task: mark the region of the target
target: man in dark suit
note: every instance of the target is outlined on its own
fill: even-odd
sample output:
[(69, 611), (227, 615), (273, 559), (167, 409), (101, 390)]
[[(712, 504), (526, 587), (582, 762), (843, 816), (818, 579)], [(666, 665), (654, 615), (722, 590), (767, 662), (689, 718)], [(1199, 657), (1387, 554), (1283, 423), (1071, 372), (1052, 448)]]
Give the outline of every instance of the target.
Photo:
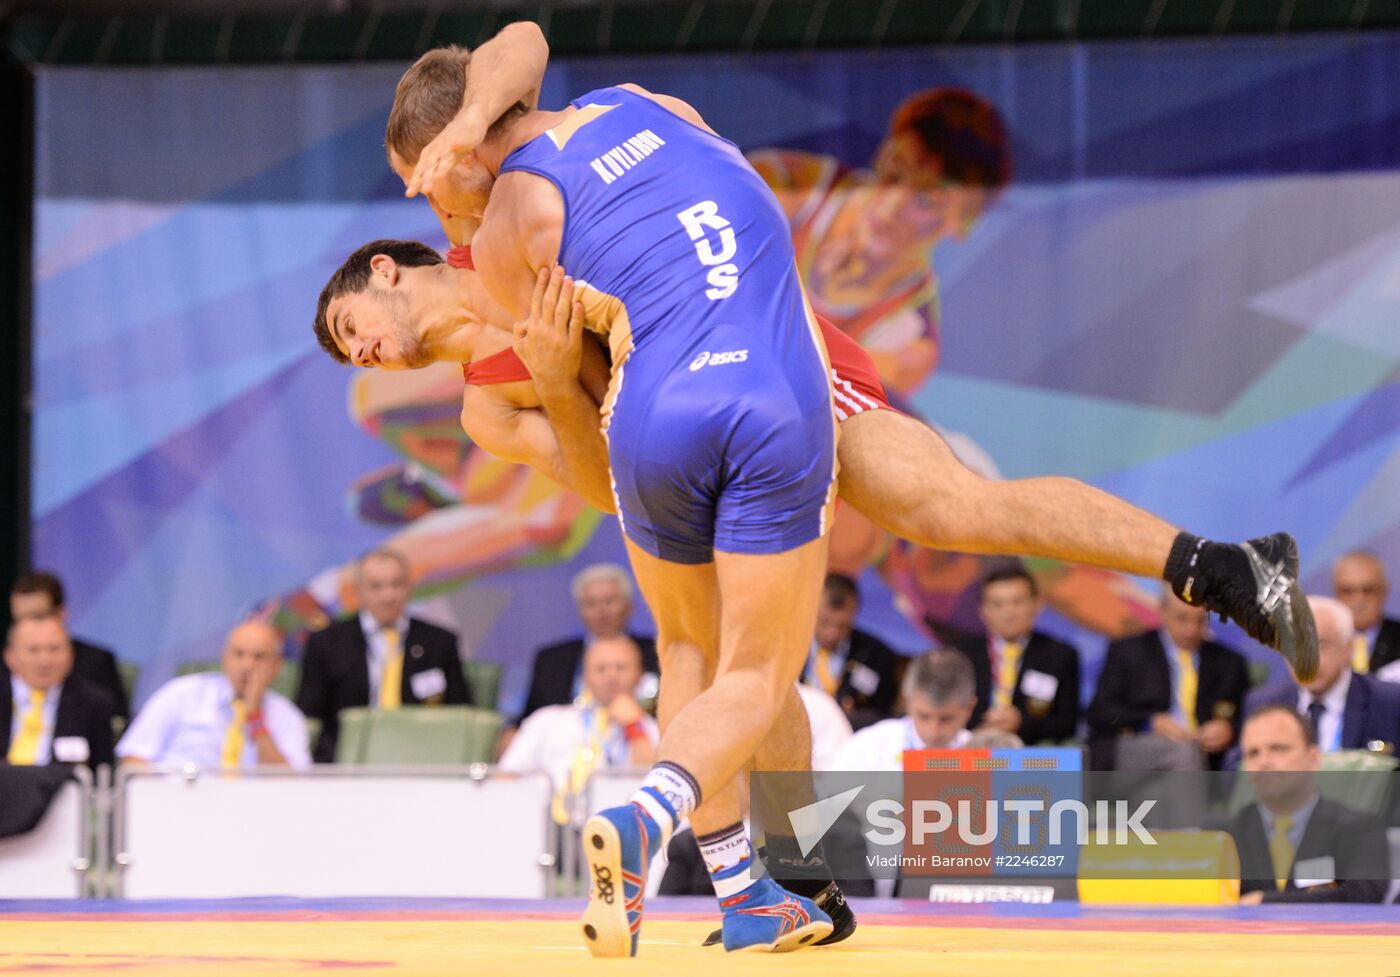
[(830, 573), (826, 576), (807, 667), (802, 681), (824, 691), (835, 699), (850, 720), (853, 730), (858, 730), (893, 716), (905, 661), (876, 637), (855, 629), (854, 622), (860, 607), (859, 589), (854, 579), (842, 573)]
[(396, 550), (382, 547), (367, 554), (357, 564), (355, 581), (361, 612), (309, 636), (305, 648), (296, 706), (308, 717), (320, 720), (321, 730), (313, 755), (317, 762), (333, 762), (338, 738), (340, 709), (369, 706), (389, 709), (412, 705), (470, 705), (472, 700), (461, 665), (456, 637), (450, 632), (405, 614), (412, 587), (408, 560)]
[(632, 581), (626, 570), (614, 564), (596, 564), (585, 568), (573, 578), (571, 592), (584, 627), (584, 635), (539, 649), (534, 653), (529, 690), (524, 708), (515, 721), (515, 726), (544, 706), (572, 704), (582, 690), (582, 665), (585, 647), (596, 639), (628, 635), (641, 651), (643, 660), (643, 678), (636, 691), (638, 699), (648, 711), (653, 711), (658, 688), (659, 667), (654, 639), (628, 633), (626, 629), (633, 610)]
[(1241, 871), (1241, 902), (1382, 902), (1389, 885), (1389, 855), (1384, 824), (1379, 818), (1353, 810), (1318, 795), (1313, 774), (1321, 766), (1318, 742), (1311, 722), (1285, 706), (1273, 705), (1256, 710), (1246, 722), (1241, 739), (1244, 770), (1248, 772), (1258, 801), (1243, 808), (1227, 825), (1239, 852)]
[(1211, 769), (1220, 770), (1226, 751), (1237, 741), (1249, 679), (1244, 656), (1207, 638), (1207, 611), (1184, 603), (1165, 587), (1161, 602), (1161, 629), (1109, 643), (1104, 666), (1088, 713), (1092, 765), (1095, 770), (1140, 769), (1158, 744), (1164, 761), (1180, 755), (1185, 763), (1153, 764), (1151, 769), (1200, 769), (1202, 752)]
[(113, 763), (112, 702), (104, 690), (72, 673), (74, 655), (71, 642), (60, 618), (51, 616), (17, 621), (10, 628), (4, 657), (9, 673), (4, 694), (0, 696), (0, 753), (13, 765), (44, 765), (60, 763), (83, 763), (92, 768)]
[(1352, 670), (1360, 674), (1374, 673), (1386, 666), (1400, 660), (1400, 622), (1383, 616), (1388, 595), (1388, 580), (1385, 567), (1374, 553), (1353, 550), (1337, 560), (1333, 568), (1334, 595), (1352, 612), (1356, 635), (1353, 641)]
[(981, 584), (980, 615), (987, 632), (986, 636), (959, 642), (954, 646), (971, 660), (977, 682), (977, 707), (970, 721), (970, 727), (986, 726), (1018, 735), (1027, 745), (1065, 740), (1074, 737), (1079, 716), (1080, 655), (1075, 648), (1033, 629), (1042, 606), (1034, 577), (1019, 564), (998, 566), (985, 576)]
[[(56, 575), (41, 570), (23, 575), (15, 581), (10, 594), (11, 621), (56, 615), (67, 631), (67, 624), (64, 585)], [(112, 701), (117, 715), (125, 722), (130, 718), (127, 692), (120, 676), (114, 654), (109, 650), (70, 636), (74, 657), (72, 674), (102, 688)], [(8, 672), (0, 664), (0, 684), (8, 678)]]
[(1319, 641), (1319, 667), (1314, 679), (1290, 691), (1278, 701), (1310, 719), (1316, 730), (1320, 749), (1323, 753), (1353, 749), (1369, 749), (1394, 753), (1400, 743), (1400, 687), (1351, 670), (1354, 632), (1350, 610), (1345, 605), (1329, 597), (1309, 596), (1315, 619)]

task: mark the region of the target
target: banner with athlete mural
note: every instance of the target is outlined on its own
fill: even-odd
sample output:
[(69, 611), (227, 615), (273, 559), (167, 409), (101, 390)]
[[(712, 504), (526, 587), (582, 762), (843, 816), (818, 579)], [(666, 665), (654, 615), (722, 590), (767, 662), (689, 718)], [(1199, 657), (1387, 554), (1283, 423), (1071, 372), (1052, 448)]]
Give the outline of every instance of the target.
[[(943, 429), (965, 462), (992, 477), (1069, 474), (1119, 494), (1197, 532), (1238, 539), (1287, 527), (1301, 540), (1307, 582), (1325, 589), (1329, 561), (1352, 547), (1370, 547), (1400, 565), (1400, 330), (1395, 327), (1400, 254), (1400, 108), (1389, 80), (1400, 75), (1400, 39), (1365, 36), (561, 61), (551, 66), (541, 102), (551, 108), (593, 88), (630, 80), (686, 99), (747, 153), (786, 207), (814, 305), (869, 349), (894, 400)], [(531, 649), (578, 630), (566, 586), (584, 564), (624, 558), (617, 526), (538, 475), (492, 460), (460, 434), (461, 371), (450, 364), (417, 373), (350, 372), (318, 349), (310, 325), (320, 286), (352, 249), (376, 237), (445, 242), (426, 204), (407, 200), (383, 156), (383, 125), (401, 65), (322, 68), (46, 70), (39, 75), (35, 321), (34, 560), (68, 580), (73, 626), (145, 666), (145, 691), (182, 661), (212, 658), (229, 624), (252, 607), (274, 607), (295, 627), (347, 608), (346, 562), (381, 541), (403, 546), (421, 574), (422, 613), (457, 628), (472, 654), (508, 664), (506, 707), (518, 702)], [(986, 561), (901, 545), (845, 509), (834, 545), (836, 565), (863, 573), (862, 625), (906, 652), (978, 627), (974, 584)], [(1045, 628), (1080, 641), (1086, 691), (1096, 673), (1102, 638), (1152, 623), (1154, 594), (1139, 581), (1035, 561), (1051, 606)]]

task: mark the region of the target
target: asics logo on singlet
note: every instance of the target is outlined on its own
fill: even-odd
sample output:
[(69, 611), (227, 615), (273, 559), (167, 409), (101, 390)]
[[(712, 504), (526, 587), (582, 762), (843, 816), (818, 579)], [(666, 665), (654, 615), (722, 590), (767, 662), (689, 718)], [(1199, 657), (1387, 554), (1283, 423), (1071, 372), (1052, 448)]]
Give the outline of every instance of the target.
[(739, 350), (716, 353), (702, 352), (691, 361), (689, 368), (691, 372), (696, 372), (707, 366), (720, 366), (735, 363), (741, 363), (746, 361), (748, 357), (748, 349)]
[(665, 145), (664, 141), (647, 128), (590, 162), (590, 166), (606, 185), (611, 183)]
[[(705, 279), (709, 287), (705, 293), (710, 300), (721, 300), (733, 295), (739, 285), (739, 269), (732, 261), (737, 252), (736, 234), (730, 222), (718, 214), (718, 205), (713, 201), (706, 200), (698, 203), (676, 214), (693, 243), (700, 263), (708, 269)], [(718, 251), (706, 229), (717, 232)]]

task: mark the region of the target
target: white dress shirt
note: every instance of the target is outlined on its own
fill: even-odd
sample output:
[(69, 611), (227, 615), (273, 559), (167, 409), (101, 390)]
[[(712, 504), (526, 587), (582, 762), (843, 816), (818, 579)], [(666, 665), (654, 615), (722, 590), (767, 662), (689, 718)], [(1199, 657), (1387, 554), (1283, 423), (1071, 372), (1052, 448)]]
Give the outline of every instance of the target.
[[(929, 748), (918, 736), (911, 719), (904, 717), (883, 720), (854, 733), (841, 748), (830, 765), (824, 769), (844, 771), (878, 771), (895, 772), (903, 770), (903, 755), (906, 750), (921, 750)], [(961, 729), (947, 748), (956, 749), (965, 747), (972, 736), (969, 730)]]
[[(1327, 692), (1319, 698), (1325, 709), (1317, 731), (1319, 746), (1323, 752), (1333, 752), (1340, 749), (1346, 700), (1353, 672), (1348, 668), (1342, 672), (1341, 676)], [(1300, 688), (1297, 710), (1304, 717), (1308, 717), (1308, 706), (1318, 698), (1305, 689)]]
[(800, 682), (797, 687), (806, 709), (811, 728), (812, 750), (812, 768), (818, 770), (829, 769), (841, 748), (853, 735), (851, 724), (838, 703), (822, 689)]
[[(193, 763), (205, 769), (220, 769), (224, 742), (233, 716), (234, 689), (222, 672), (205, 672), (175, 678), (160, 688), (142, 708), (116, 747), (117, 757), (135, 757), (159, 764)], [(312, 766), (305, 718), (289, 700), (269, 688), (263, 695), (264, 726), (290, 767), (303, 770)], [(240, 768), (258, 764), (255, 741), (246, 734)]]
[[(61, 682), (48, 689), (42, 710), (43, 730), (40, 735), (35, 761), (35, 765), (46, 765), (51, 762), (53, 733), (63, 684)], [(12, 748), (19, 734), (21, 725), (30, 708), (32, 689), (15, 675), (11, 674), (11, 687), (13, 700), (11, 725), (9, 742)]]
[[(501, 770), (515, 772), (542, 770), (549, 774), (558, 792), (567, 789), (570, 770), (579, 751), (587, 742), (594, 720), (592, 710), (570, 704), (548, 706), (539, 709), (526, 718), (498, 763)], [(629, 765), (625, 731), (613, 723), (605, 742), (603, 767), (617, 767)], [(654, 747), (659, 741), (660, 735), (654, 718), (644, 714), (641, 720), (648, 739)]]
[[(368, 659), (367, 663), (370, 691), (369, 702), (371, 707), (378, 707), (380, 690), (387, 652), (385, 647), (384, 628), (371, 613), (363, 609), (359, 615), (360, 624), (366, 639)], [(389, 628), (399, 633), (399, 651), (405, 654), (408, 650), (406, 646), (409, 623), (407, 616), (401, 615)]]

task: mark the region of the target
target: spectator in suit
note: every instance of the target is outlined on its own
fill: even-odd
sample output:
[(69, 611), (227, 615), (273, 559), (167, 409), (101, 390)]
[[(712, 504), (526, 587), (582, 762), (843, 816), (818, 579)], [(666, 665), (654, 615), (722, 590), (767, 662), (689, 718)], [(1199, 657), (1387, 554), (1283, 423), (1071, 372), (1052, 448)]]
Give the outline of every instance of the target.
[(409, 562), (397, 549), (379, 548), (361, 558), (355, 568), (355, 581), (361, 612), (311, 635), (305, 646), (297, 705), (306, 717), (319, 720), (322, 728), (313, 754), (317, 762), (333, 762), (339, 730), (338, 717), (341, 709), (370, 706), (389, 710), (412, 705), (470, 705), (472, 700), (460, 662), (456, 637), (451, 632), (407, 615), (406, 610), (412, 588)]
[(1400, 740), (1400, 686), (1380, 681), (1372, 676), (1355, 673), (1351, 668), (1355, 632), (1350, 610), (1334, 598), (1310, 596), (1319, 638), (1319, 665), (1316, 677), (1288, 693), (1281, 702), (1312, 720), (1320, 748), (1323, 753), (1352, 749), (1367, 749), (1393, 753)]
[(585, 647), (599, 638), (627, 636), (640, 648), (643, 656), (643, 677), (637, 694), (650, 711), (654, 711), (659, 667), (653, 639), (628, 633), (627, 626), (634, 609), (632, 581), (626, 570), (615, 564), (605, 563), (592, 565), (581, 570), (572, 581), (571, 592), (584, 628), (583, 635), (536, 650), (534, 655), (528, 697), (517, 724), (545, 705), (569, 705), (584, 689), (582, 666)]
[(972, 667), (964, 655), (954, 650), (933, 650), (910, 662), (903, 681), (906, 716), (881, 721), (856, 732), (839, 751), (829, 769), (852, 771), (898, 771), (903, 769), (903, 754), (907, 750), (964, 748), (973, 736), (967, 727), (977, 703), (975, 677)]
[(91, 768), (113, 764), (113, 702), (102, 688), (72, 673), (75, 652), (60, 616), (22, 618), (10, 626), (4, 658), (8, 671), (8, 695), (0, 695), (0, 753), (13, 765), (47, 765), (53, 763), (85, 763)]
[(193, 764), (206, 769), (239, 769), (257, 765), (286, 766), (301, 770), (311, 765), (307, 725), (301, 712), (287, 699), (270, 688), (282, 667), (282, 635), (268, 624), (250, 620), (235, 627), (226, 638), (219, 672), (202, 672), (178, 677), (165, 684), (145, 703), (116, 748), (124, 763)]
[(1382, 902), (1389, 884), (1389, 854), (1383, 821), (1319, 796), (1313, 774), (1320, 766), (1320, 751), (1312, 722), (1285, 706), (1271, 705), (1251, 713), (1242, 733), (1243, 768), (1248, 772), (1258, 801), (1243, 808), (1227, 825), (1241, 857), (1241, 903), (1280, 902)]
[(555, 783), (555, 823), (566, 824), (569, 799), (581, 794), (594, 770), (611, 767), (647, 767), (653, 762), (660, 735), (656, 721), (643, 710), (635, 694), (644, 674), (641, 651), (635, 642), (624, 634), (593, 640), (585, 651), (583, 664), (584, 690), (573, 704), (545, 706), (531, 714), (522, 724), (500, 759), (500, 768), (509, 771), (545, 770)]
[(901, 658), (880, 640), (853, 627), (860, 605), (859, 590), (854, 578), (834, 571), (826, 576), (811, 649), (803, 681), (833, 697), (842, 708), (854, 729), (858, 730), (893, 716), (903, 662)]
[[(1400, 662), (1400, 622), (1384, 617), (1385, 605), (1388, 595), (1388, 580), (1385, 568), (1376, 554), (1364, 551), (1352, 551), (1339, 558), (1333, 566), (1334, 596), (1352, 612), (1356, 634), (1353, 640), (1351, 669), (1358, 674), (1379, 673), (1388, 666)], [(1400, 665), (1383, 676), (1392, 681), (1400, 681)]]
[(974, 728), (984, 725), (1017, 734), (1028, 746), (1073, 738), (1079, 718), (1080, 655), (1075, 648), (1034, 629), (1042, 604), (1035, 579), (1020, 564), (994, 568), (981, 582), (980, 614), (987, 635), (955, 644), (972, 663), (977, 680), (977, 708), (971, 719)]
[(1201, 770), (1203, 755), (1210, 768), (1220, 770), (1226, 750), (1236, 742), (1243, 717), (1243, 705), (1249, 682), (1245, 658), (1236, 652), (1207, 638), (1207, 610), (1183, 603), (1167, 588), (1162, 588), (1160, 629), (1110, 643), (1102, 672), (1088, 714), (1092, 768), (1100, 770)]
[[(65, 591), (61, 580), (54, 574), (42, 570), (21, 575), (13, 584), (10, 595), (11, 621), (56, 616), (67, 630)], [(74, 657), (72, 674), (102, 688), (113, 702), (115, 714), (125, 722), (130, 718), (127, 692), (119, 673), (114, 652), (69, 635)], [(9, 676), (4, 666), (0, 664), (0, 682)]]

